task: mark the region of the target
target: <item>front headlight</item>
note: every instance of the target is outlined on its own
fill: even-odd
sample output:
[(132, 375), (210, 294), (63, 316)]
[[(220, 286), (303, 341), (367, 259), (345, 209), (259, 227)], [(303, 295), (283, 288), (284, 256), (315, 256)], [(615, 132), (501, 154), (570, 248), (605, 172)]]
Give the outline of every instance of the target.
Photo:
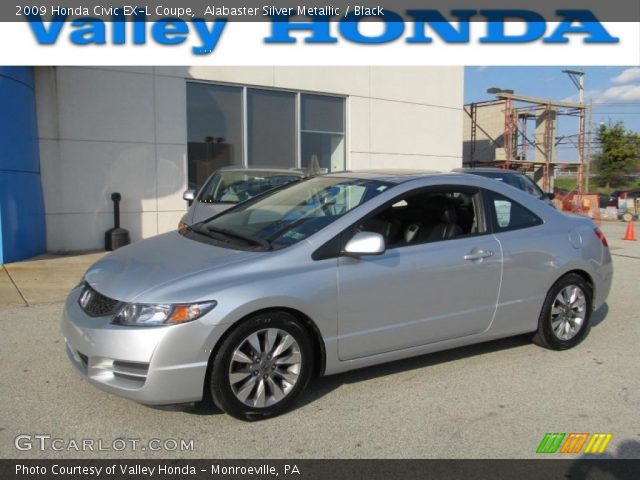
[(113, 323), (128, 326), (148, 326), (171, 325), (179, 324), (189, 322), (198, 319), (214, 308), (218, 304), (214, 301), (195, 304), (138, 304), (130, 303), (125, 305), (114, 318)]

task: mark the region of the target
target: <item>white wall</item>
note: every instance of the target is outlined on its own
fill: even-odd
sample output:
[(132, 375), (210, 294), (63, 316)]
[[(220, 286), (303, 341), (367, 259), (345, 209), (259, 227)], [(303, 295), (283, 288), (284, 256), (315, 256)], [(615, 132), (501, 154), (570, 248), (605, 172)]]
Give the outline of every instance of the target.
[(348, 99), (347, 169), (408, 168), (447, 170), (462, 165), (462, 119), (463, 67), (36, 67), (36, 88), (41, 156), (41, 169), (47, 221), (47, 245), (49, 251), (71, 251), (103, 248), (103, 232), (112, 226), (112, 206), (109, 196), (115, 191), (122, 193), (122, 226), (130, 231), (134, 241), (174, 229), (186, 208), (181, 194), (186, 188), (186, 79), (203, 80), (347, 95)]

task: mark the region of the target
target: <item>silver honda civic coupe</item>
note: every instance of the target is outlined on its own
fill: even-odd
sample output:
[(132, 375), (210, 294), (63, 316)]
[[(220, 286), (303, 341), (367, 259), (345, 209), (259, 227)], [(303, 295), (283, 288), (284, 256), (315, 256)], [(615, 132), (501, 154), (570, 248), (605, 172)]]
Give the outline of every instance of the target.
[(80, 375), (101, 389), (146, 404), (171, 404), (212, 399), (219, 408), (242, 420), (264, 419), (289, 410), (314, 375), (326, 375), (513, 335), (531, 333), (538, 344), (557, 351), (573, 347), (586, 337), (592, 312), (604, 304), (610, 289), (613, 265), (604, 235), (588, 218), (566, 216), (526, 193), (490, 179), (467, 174), (370, 171), (336, 173), (291, 184), (238, 205), (203, 222), (122, 248), (97, 261), (67, 298), (62, 323), (68, 357)]

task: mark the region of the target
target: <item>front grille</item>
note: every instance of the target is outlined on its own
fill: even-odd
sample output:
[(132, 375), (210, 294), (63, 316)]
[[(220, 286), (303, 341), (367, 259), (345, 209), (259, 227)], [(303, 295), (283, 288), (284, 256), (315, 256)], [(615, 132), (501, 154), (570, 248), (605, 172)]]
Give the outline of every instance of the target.
[(99, 293), (88, 285), (86, 285), (79, 299), (79, 303), (82, 309), (90, 316), (95, 317), (113, 315), (116, 313), (121, 304), (122, 303), (117, 300), (109, 298)]

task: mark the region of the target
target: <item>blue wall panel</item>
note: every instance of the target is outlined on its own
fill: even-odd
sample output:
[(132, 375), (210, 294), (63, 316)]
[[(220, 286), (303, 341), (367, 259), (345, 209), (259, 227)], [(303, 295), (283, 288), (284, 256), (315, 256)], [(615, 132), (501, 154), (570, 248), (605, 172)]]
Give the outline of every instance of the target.
[(43, 200), (39, 174), (2, 171), (0, 175), (0, 204), (2, 228), (2, 236), (1, 263), (7, 263), (35, 256), (45, 252), (46, 248), (46, 241), (45, 220), (42, 206)]
[(43, 198), (40, 177), (37, 123), (33, 82), (33, 70), (29, 67), (0, 67), (0, 263), (6, 263), (31, 257), (44, 252), (46, 248), (46, 235)]

